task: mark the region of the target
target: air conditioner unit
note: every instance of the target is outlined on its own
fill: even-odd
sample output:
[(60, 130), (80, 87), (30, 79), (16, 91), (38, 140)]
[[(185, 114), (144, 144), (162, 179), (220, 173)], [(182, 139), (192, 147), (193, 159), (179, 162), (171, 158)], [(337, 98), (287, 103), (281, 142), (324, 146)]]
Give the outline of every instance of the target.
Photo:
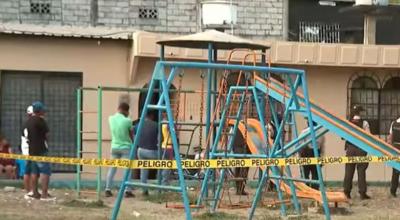
[(202, 24), (205, 26), (212, 26), (235, 25), (237, 22), (237, 4), (233, 3), (231, 2), (233, 1), (208, 0), (210, 1), (205, 1), (201, 2), (202, 8)]
[(356, 5), (370, 5), (383, 6), (387, 6), (389, 4), (389, 0), (356, 0)]

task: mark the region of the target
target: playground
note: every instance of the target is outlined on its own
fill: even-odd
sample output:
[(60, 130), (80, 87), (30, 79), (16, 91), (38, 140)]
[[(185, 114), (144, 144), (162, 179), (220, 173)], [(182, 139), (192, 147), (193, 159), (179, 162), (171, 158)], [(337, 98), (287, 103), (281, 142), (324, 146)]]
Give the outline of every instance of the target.
[[(315, 165), (317, 177), (313, 179), (306, 177), (301, 166), (270, 166), (262, 165), (246, 171), (244, 167), (189, 169), (182, 167), (181, 161), (185, 159), (207, 160), (218, 159), (281, 159), (297, 157), (302, 149), (309, 147), (315, 157), (321, 156), (317, 141), (328, 133), (351, 143), (373, 156), (397, 156), (400, 151), (379, 138), (368, 133), (341, 117), (322, 107), (309, 96), (307, 73), (302, 69), (274, 67), (269, 59), (268, 46), (215, 31), (206, 32), (160, 41), (160, 60), (155, 64), (151, 79), (144, 88), (125, 88), (104, 86), (79, 88), (76, 94), (77, 128), (76, 159), (104, 159), (105, 146), (104, 141), (105, 115), (103, 107), (111, 97), (123, 101), (133, 93), (139, 96), (139, 116), (135, 124), (136, 131), (129, 155), (130, 160), (137, 159), (137, 151), (146, 118), (150, 114), (156, 116), (159, 131), (165, 125), (169, 130), (168, 140), (173, 150), (172, 160), (176, 162), (177, 169), (173, 173), (173, 184), (162, 185), (160, 175), (148, 184), (131, 178), (133, 172), (130, 168), (123, 171), (122, 182), (113, 198), (104, 197), (104, 169), (100, 166), (94, 167), (76, 166), (76, 183), (74, 190), (56, 189), (50, 193), (58, 198), (55, 202), (43, 203), (36, 201), (25, 201), (19, 189), (0, 195), (0, 205), (6, 212), (0, 214), (1, 219), (23, 219), (40, 211), (49, 219), (189, 219), (275, 219), (281, 217), (297, 219), (392, 219), (400, 216), (400, 211), (396, 211), (396, 200), (389, 197), (385, 187), (371, 187), (369, 192), (374, 200), (360, 201), (353, 190), (352, 201), (338, 186), (332, 187), (325, 183), (321, 164)], [(179, 47), (207, 50), (208, 62), (172, 61), (165, 58), (165, 47)], [(134, 187), (138, 193), (136, 198), (124, 198), (126, 187)], [(229, 51), (228, 60), (223, 62), (218, 60), (218, 50)], [(242, 62), (230, 62), (234, 53), (243, 54)], [(386, 161), (388, 166), (400, 169), (399, 161)], [(141, 196), (140, 189), (152, 190), (149, 197)], [(95, 183), (89, 190), (83, 185), (87, 179)], [(308, 130), (300, 134), (300, 122), (307, 125)], [(198, 89), (187, 89), (187, 81), (191, 85), (196, 84)], [(187, 105), (187, 99), (195, 100), (196, 105)], [(158, 159), (165, 159), (159, 149)], [(241, 144), (236, 143), (237, 136), (242, 138)], [(162, 138), (157, 136), (160, 147)], [(92, 143), (86, 147), (88, 138)]]
[[(33, 220), (46, 219), (53, 219), (57, 220), (66, 219), (86, 219), (90, 220), (101, 219), (109, 219), (113, 202), (113, 198), (103, 198), (104, 204), (100, 205), (89, 199), (85, 202), (77, 202), (74, 191), (70, 190), (55, 189), (51, 192), (58, 198), (57, 202), (45, 203), (38, 201), (27, 202), (23, 197), (23, 191), (9, 192), (0, 194), (0, 206), (3, 210), (0, 214), (0, 218), (6, 220), (20, 220), (28, 218)], [(347, 219), (353, 220), (360, 219), (375, 219), (386, 220), (399, 218), (400, 212), (397, 207), (397, 199), (393, 199), (388, 196), (385, 187), (371, 187), (370, 190), (374, 200), (366, 201), (355, 200), (351, 205), (347, 205), (339, 209), (333, 209), (332, 219), (342, 220)], [(122, 206), (120, 219), (124, 220), (129, 219), (185, 219), (184, 213), (179, 209), (171, 209), (165, 207), (165, 202), (160, 199), (151, 198), (151, 200), (144, 198), (140, 195), (136, 198), (128, 200)], [(246, 209), (220, 209), (216, 214), (208, 214), (202, 211), (195, 215), (193, 219), (246, 219), (248, 213)], [(260, 213), (255, 216), (255, 219), (266, 220), (270, 220), (279, 218), (279, 211), (276, 207), (260, 208)], [(301, 217), (292, 219), (323, 219), (321, 212), (317, 213), (315, 209), (311, 209), (305, 212)], [(174, 199), (178, 201), (180, 197), (174, 196)], [(38, 212), (43, 213), (39, 216), (35, 215)], [(151, 212), (148, 210), (157, 210), (157, 212)]]

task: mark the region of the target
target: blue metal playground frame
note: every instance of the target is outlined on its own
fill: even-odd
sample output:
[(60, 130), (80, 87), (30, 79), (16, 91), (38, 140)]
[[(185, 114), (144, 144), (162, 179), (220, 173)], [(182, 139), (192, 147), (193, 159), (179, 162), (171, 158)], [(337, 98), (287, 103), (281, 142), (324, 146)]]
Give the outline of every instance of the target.
[[(187, 189), (182, 169), (176, 132), (174, 119), (171, 107), (169, 89), (176, 75), (178, 69), (205, 69), (216, 74), (217, 70), (253, 72), (257, 72), (263, 75), (269, 75), (273, 73), (285, 75), (289, 78), (295, 78), (295, 82), (288, 80), (290, 88), (288, 101), (286, 102), (284, 114), (281, 123), (274, 114), (275, 125), (279, 125), (276, 139), (272, 147), (266, 143), (266, 149), (272, 148), (265, 151), (264, 155), (259, 155), (259, 158), (269, 158), (286, 157), (286, 151), (290, 148), (294, 148), (293, 152), (298, 152), (301, 148), (304, 137), (298, 137), (285, 146), (282, 141), (283, 132), (285, 124), (293, 123), (288, 120), (295, 114), (301, 113), (307, 117), (310, 129), (309, 140), (313, 146), (314, 154), (318, 156), (316, 137), (317, 139), (316, 129), (312, 125), (313, 115), (311, 111), (311, 105), (308, 96), (308, 90), (305, 72), (302, 70), (261, 66), (255, 66), (193, 62), (176, 62), (158, 61), (155, 66), (143, 110), (141, 114), (136, 133), (130, 153), (129, 159), (136, 158), (136, 153), (143, 126), (147, 112), (152, 109), (160, 112), (165, 111), (167, 114), (168, 124), (174, 151), (174, 156), (177, 163), (179, 186), (165, 186), (157, 184), (145, 184), (130, 181), (131, 170), (127, 169), (124, 174), (123, 181), (119, 190), (112, 213), (111, 219), (116, 220), (118, 215), (124, 192), (127, 186), (152, 189), (175, 191), (181, 193), (185, 211), (186, 219), (192, 219)], [(292, 182), (300, 179), (291, 178), (289, 167), (285, 167), (288, 177), (279, 176), (279, 167), (271, 167), (270, 169), (273, 175), (269, 175), (269, 169), (265, 169), (262, 174), (252, 205), (249, 216), (250, 220), (253, 216), (257, 205), (260, 200), (265, 184), (269, 178), (273, 178), (277, 179), (276, 188), (278, 192), (278, 196), (281, 201), (281, 214), (286, 215), (287, 208), (284, 202), (279, 182), (284, 181), (289, 182), (292, 194), (292, 199), (296, 212), (300, 214), (300, 206), (295, 192), (296, 190)], [(330, 219), (330, 215), (327, 198), (322, 176), (321, 167), (317, 165), (318, 178), (326, 219)], [(217, 130), (211, 151), (207, 156), (211, 158), (218, 156), (215, 151), (218, 147), (218, 143), (221, 135), (223, 125), (228, 116), (224, 114), (220, 119), (220, 124)], [(267, 91), (261, 84), (254, 87), (248, 87), (245, 89), (255, 97), (263, 96), (271, 100), (273, 99)], [(203, 196), (208, 194), (209, 179), (214, 180), (209, 176), (214, 173), (211, 169), (207, 169), (205, 177), (201, 189), (201, 194), (198, 200), (198, 205), (202, 202)], [(259, 119), (262, 124), (264, 140), (267, 140), (268, 135), (263, 117), (263, 108), (255, 98)], [(242, 93), (242, 98), (247, 95), (244, 91), (244, 87), (231, 87), (224, 106), (224, 112), (229, 108), (230, 102), (230, 97), (234, 91), (238, 91)], [(149, 103), (153, 96), (153, 90), (157, 80), (161, 86), (161, 95), (156, 105)], [(218, 183), (217, 192), (214, 191), (214, 202), (212, 208), (215, 211), (220, 194), (220, 188), (224, 179), (223, 169)], [(240, 120), (241, 106), (235, 117), (236, 122), (233, 131), (235, 134)], [(207, 97), (211, 97), (211, 86), (209, 86)], [(211, 105), (209, 98), (207, 104), (208, 112)], [(170, 72), (167, 76), (165, 68), (170, 68)], [(298, 92), (302, 92), (304, 97), (298, 97)], [(231, 149), (232, 141), (230, 141), (227, 149)], [(307, 182), (316, 182), (302, 179), (301, 181)], [(304, 102), (304, 106), (299, 104), (300, 100)], [(241, 105), (242, 106), (244, 99), (241, 99)], [(214, 129), (209, 126), (208, 129)], [(235, 156), (233, 153), (229, 156)]]

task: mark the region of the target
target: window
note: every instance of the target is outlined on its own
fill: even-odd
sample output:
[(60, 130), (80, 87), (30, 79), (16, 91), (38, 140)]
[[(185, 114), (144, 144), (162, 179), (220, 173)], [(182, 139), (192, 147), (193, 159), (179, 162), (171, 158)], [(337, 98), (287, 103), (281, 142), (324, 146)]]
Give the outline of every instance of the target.
[(384, 81), (383, 86), (381, 90), (380, 97), (380, 134), (388, 134), (391, 122), (400, 116), (400, 75), (394, 76), (389, 74)]
[(365, 110), (362, 115), (370, 124), (372, 134), (387, 136), (391, 122), (400, 116), (400, 75), (389, 75), (384, 79), (382, 85), (379, 79), (375, 76), (371, 74), (365, 74), (361, 75), (357, 74), (350, 79), (348, 86), (348, 114), (352, 105), (362, 105)]
[(311, 42), (332, 43), (339, 43), (340, 41), (340, 25), (338, 24), (329, 24), (314, 22), (299, 22), (299, 41), (302, 42)]
[(158, 10), (155, 8), (139, 8), (139, 18), (148, 19), (157, 19), (158, 17)]
[(36, 1), (32, 1), (30, 4), (30, 12), (34, 14), (50, 14), (51, 12), (51, 4), (48, 2)]
[(355, 75), (350, 79), (348, 87), (348, 99), (349, 109), (355, 105), (360, 105), (366, 110), (362, 113), (362, 117), (366, 119), (370, 124), (371, 131), (374, 135), (379, 133), (379, 91), (380, 87), (379, 84), (379, 80), (372, 75)]

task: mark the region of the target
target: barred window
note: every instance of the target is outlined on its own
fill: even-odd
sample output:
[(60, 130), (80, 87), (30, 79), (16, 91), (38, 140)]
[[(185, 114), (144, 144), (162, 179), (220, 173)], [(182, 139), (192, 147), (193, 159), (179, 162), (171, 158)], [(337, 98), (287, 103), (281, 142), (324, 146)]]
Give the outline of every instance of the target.
[(388, 135), (391, 122), (400, 117), (400, 74), (389, 74), (384, 78), (383, 83), (375, 76), (371, 74), (369, 75), (361, 75), (357, 74), (350, 78), (348, 86), (348, 110), (350, 110), (352, 105), (361, 105), (365, 110), (362, 115), (370, 124), (371, 132), (384, 138)]
[(30, 4), (30, 12), (34, 14), (50, 14), (51, 12), (51, 3), (47, 2), (33, 1)]
[(314, 22), (299, 22), (299, 41), (302, 42), (310, 42), (331, 43), (339, 43), (340, 41), (340, 25), (335, 23), (333, 24), (329, 24)]
[(361, 112), (361, 116), (368, 121), (370, 125), (371, 133), (375, 134), (379, 134), (379, 91), (380, 87), (378, 79), (372, 75), (355, 75), (350, 79), (348, 87), (348, 110), (348, 116), (353, 105), (359, 105), (363, 107), (365, 111)]
[(381, 90), (380, 97), (380, 134), (388, 134), (389, 132), (391, 122), (400, 117), (400, 75), (388, 75), (384, 80), (383, 86)]
[(139, 8), (139, 18), (146, 19), (158, 19), (158, 10), (155, 8)]

